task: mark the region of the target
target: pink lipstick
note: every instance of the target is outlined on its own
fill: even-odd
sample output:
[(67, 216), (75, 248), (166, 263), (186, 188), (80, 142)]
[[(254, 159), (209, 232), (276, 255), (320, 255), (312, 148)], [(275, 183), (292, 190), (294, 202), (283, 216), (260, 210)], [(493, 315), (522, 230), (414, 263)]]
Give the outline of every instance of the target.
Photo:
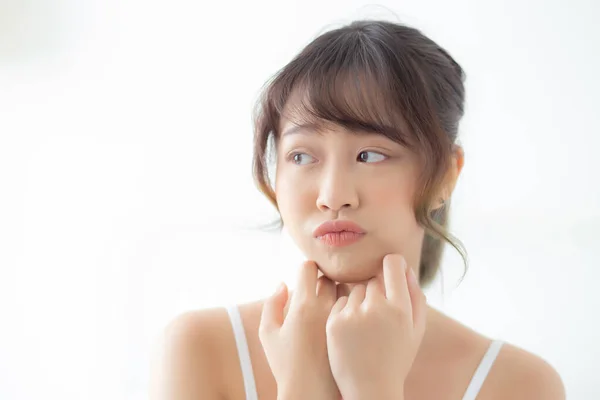
[(331, 220), (325, 222), (317, 227), (313, 233), (315, 238), (321, 241), (328, 246), (339, 247), (350, 245), (360, 240), (366, 233), (359, 225), (351, 221), (345, 220)]

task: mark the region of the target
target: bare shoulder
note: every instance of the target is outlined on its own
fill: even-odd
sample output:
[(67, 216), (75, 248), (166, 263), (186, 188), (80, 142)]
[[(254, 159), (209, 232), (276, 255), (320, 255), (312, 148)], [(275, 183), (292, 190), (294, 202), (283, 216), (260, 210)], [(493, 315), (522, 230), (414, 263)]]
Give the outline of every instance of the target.
[(538, 356), (511, 344), (505, 343), (499, 354), (486, 383), (483, 388), (490, 394), (484, 398), (498, 399), (525, 400), (564, 400), (566, 396), (564, 386), (561, 378), (555, 369), (546, 361)]
[(223, 349), (227, 344), (230, 333), (229, 322), (227, 312), (224, 308), (213, 308), (183, 313), (172, 320), (164, 330), (153, 361), (150, 391), (153, 399), (157, 400), (170, 399), (192, 399), (199, 398), (216, 400), (223, 398), (222, 376), (223, 366)]
[[(508, 342), (504, 342), (482, 386), (477, 399), (494, 400), (564, 400), (566, 396), (564, 385), (557, 371), (546, 361), (540, 357)], [(430, 307), (429, 315), (433, 332), (428, 342), (430, 344), (429, 359), (437, 360), (441, 357), (449, 362), (441, 364), (440, 376), (447, 377), (456, 382), (464, 382), (456, 389), (457, 393), (463, 391), (493, 340), (434, 309)], [(420, 368), (426, 377), (431, 368), (428, 364), (424, 364), (426, 368)], [(458, 375), (448, 374), (449, 369), (457, 371)], [(434, 332), (444, 332), (441, 336)], [(469, 372), (462, 374), (461, 370)], [(429, 364), (435, 365), (437, 361)], [(455, 366), (450, 369), (449, 365)], [(449, 382), (448, 387), (452, 386)], [(430, 323), (428, 319), (428, 328)]]

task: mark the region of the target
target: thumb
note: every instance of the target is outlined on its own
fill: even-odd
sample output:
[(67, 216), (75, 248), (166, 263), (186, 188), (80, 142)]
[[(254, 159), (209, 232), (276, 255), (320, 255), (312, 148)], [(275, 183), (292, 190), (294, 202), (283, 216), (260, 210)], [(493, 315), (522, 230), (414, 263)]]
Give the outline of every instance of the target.
[(278, 287), (275, 293), (264, 302), (260, 323), (261, 330), (270, 332), (272, 329), (280, 328), (283, 323), (284, 317), (283, 311), (287, 301), (288, 293), (287, 286), (283, 281)]

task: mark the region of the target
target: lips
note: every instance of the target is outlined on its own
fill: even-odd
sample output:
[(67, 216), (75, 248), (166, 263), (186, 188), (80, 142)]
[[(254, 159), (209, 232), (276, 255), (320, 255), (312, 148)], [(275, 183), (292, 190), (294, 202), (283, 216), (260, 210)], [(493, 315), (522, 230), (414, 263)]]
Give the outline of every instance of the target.
[(314, 237), (320, 240), (329, 246), (339, 247), (349, 245), (361, 239), (364, 235), (366, 233), (364, 229), (354, 222), (346, 220), (330, 220), (317, 227), (314, 232)]
[(318, 237), (323, 236), (330, 233), (351, 232), (359, 234), (363, 234), (365, 233), (364, 229), (357, 224), (351, 221), (347, 220), (329, 220), (322, 224), (317, 227), (314, 232), (314, 236), (318, 238)]

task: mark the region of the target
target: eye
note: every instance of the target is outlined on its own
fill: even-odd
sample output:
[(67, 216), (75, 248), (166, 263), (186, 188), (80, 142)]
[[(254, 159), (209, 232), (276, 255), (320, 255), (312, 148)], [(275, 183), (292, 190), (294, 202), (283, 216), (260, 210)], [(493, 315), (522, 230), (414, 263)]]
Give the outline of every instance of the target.
[(293, 162), (298, 165), (305, 165), (310, 163), (314, 161), (313, 157), (312, 157), (305, 153), (295, 153), (291, 155), (291, 157)]
[(388, 158), (384, 155), (380, 153), (372, 151), (363, 151), (359, 153), (358, 157), (358, 161), (367, 163), (380, 162)]

